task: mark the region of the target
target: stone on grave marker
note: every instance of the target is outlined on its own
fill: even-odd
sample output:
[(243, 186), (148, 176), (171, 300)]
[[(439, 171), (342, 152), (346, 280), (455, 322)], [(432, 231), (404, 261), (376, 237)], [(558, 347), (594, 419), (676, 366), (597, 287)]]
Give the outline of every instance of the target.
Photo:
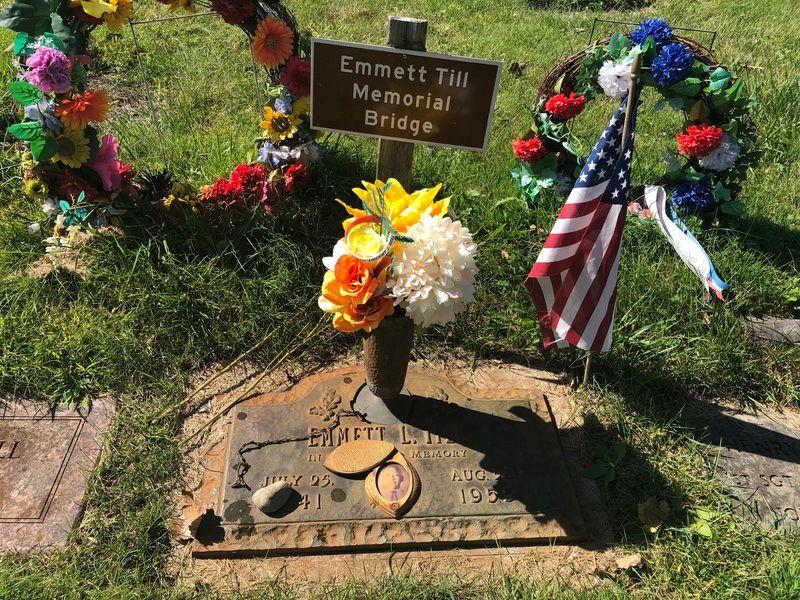
[(101, 452), (101, 436), (108, 426), (113, 413), (113, 404), (106, 400), (96, 400), (87, 416), (71, 411), (41, 409), (29, 403), (7, 403), (0, 400), (0, 552), (19, 552), (31, 550), (47, 550), (64, 545), (70, 531), (82, 514), (87, 477), (96, 464)]
[(800, 522), (800, 419), (793, 414), (774, 411), (745, 412), (713, 405), (692, 418), (700, 432), (700, 439), (707, 444), (706, 454), (711, 464), (716, 464), (718, 477), (733, 490), (738, 499), (737, 509), (768, 527), (786, 531), (796, 528)]
[[(462, 545), (489, 545), (576, 540), (583, 538), (585, 526), (543, 392), (536, 389), (480, 389), (465, 385), (456, 385), (444, 376), (411, 368), (405, 384), (413, 398), (413, 410), (403, 423), (384, 425), (365, 422), (354, 416), (341, 416), (339, 425), (303, 441), (278, 444), (245, 454), (251, 468), (244, 479), (251, 489), (234, 487), (240, 445), (253, 440), (296, 438), (330, 426), (331, 411), (346, 410), (364, 382), (363, 368), (348, 367), (307, 378), (288, 391), (264, 394), (239, 405), (232, 414), (222, 442), (210, 450), (204, 459), (205, 479), (194, 501), (213, 508), (199, 527), (192, 551), (197, 556), (228, 556), (257, 553), (281, 554), (389, 548), (423, 548)], [(369, 500), (363, 475), (338, 476), (324, 468), (325, 460), (336, 448), (354, 440), (386, 441), (394, 445), (419, 476), (420, 495), (401, 519), (390, 518)], [(277, 514), (265, 515), (250, 503), (252, 491), (276, 481), (288, 481), (295, 493)]]

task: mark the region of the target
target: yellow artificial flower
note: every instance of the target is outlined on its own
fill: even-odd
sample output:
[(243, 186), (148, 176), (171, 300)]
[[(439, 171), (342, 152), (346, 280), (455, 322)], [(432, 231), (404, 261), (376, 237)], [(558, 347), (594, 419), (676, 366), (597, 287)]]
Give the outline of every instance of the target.
[(299, 124), (299, 119), (294, 113), (288, 114), (278, 111), (270, 106), (265, 106), (263, 116), (264, 120), (260, 124), (263, 131), (264, 135), (269, 137), (273, 143), (292, 138), (297, 131)]
[[(409, 194), (395, 178), (388, 179), (389, 188), (384, 192), (385, 214), (394, 229), (399, 233), (403, 234), (424, 216), (429, 215), (443, 215), (448, 212), (450, 197), (436, 201), (434, 200), (441, 188), (442, 184), (416, 191)], [(377, 195), (376, 188), (384, 189), (388, 185), (377, 179), (374, 184), (362, 181), (366, 189), (354, 188), (353, 192), (376, 213), (382, 212), (375, 205), (374, 199)], [(354, 220), (369, 214), (365, 211), (348, 206), (340, 200), (338, 200), (352, 217), (343, 221), (343, 227), (346, 231)]]
[(297, 115), (301, 115), (309, 114), (310, 110), (310, 96), (305, 96), (296, 100), (292, 104), (292, 112)]
[(90, 159), (89, 142), (84, 135), (83, 129), (76, 129), (65, 127), (62, 131), (56, 138), (58, 149), (56, 154), (53, 158), (54, 161), (59, 161), (66, 165), (74, 168), (78, 168)]
[(102, 18), (104, 14), (113, 11), (114, 8), (112, 3), (101, 0), (82, 0), (81, 5), (85, 13), (90, 16), (98, 19)]
[(103, 17), (109, 30), (113, 32), (119, 30), (127, 21), (133, 9), (133, 0), (109, 0), (113, 10), (106, 13)]

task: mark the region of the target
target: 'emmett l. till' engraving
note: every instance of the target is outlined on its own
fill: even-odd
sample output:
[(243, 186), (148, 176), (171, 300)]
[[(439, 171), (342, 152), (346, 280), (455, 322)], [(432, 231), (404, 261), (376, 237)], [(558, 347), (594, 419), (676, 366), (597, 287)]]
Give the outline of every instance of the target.
[[(301, 436), (325, 425), (319, 414), (327, 414), (321, 405), (330, 400), (332, 390), (345, 400), (340, 405), (345, 408), (364, 381), (360, 369), (348, 368), (317, 376), (304, 386), (283, 395), (265, 395), (241, 405), (228, 433), (225, 478), (215, 479), (214, 469), (208, 468), (205, 487), (216, 491), (218, 524), (200, 533), (194, 548), (195, 555), (266, 551), (290, 552), (310, 548), (375, 548), (387, 545), (427, 547), (455, 543), (492, 543), (577, 539), (583, 535), (583, 521), (544, 399), (539, 391), (505, 390), (460, 390), (440, 376), (412, 370), (405, 383), (413, 398), (413, 409), (405, 422), (392, 425), (368, 424), (355, 417), (342, 417), (340, 427), (305, 441), (271, 446), (247, 455), (252, 467), (245, 479), (252, 489), (280, 480), (287, 481), (295, 492), (288, 505), (276, 515), (266, 515), (249, 505), (250, 490), (230, 486), (236, 478), (237, 449), (247, 441)], [(362, 438), (392, 443), (419, 475), (421, 495), (400, 520), (388, 519), (366, 498), (364, 477), (342, 476), (331, 473), (322, 465), (328, 455), (343, 444)]]

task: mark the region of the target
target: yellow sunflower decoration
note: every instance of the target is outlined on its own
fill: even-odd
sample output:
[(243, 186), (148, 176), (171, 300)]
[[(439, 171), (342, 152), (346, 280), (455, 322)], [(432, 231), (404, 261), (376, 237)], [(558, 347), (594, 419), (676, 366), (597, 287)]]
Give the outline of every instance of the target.
[(263, 114), (264, 119), (260, 124), (265, 136), (270, 138), (273, 143), (292, 138), (297, 131), (300, 121), (295, 111), (289, 114), (278, 111), (269, 106), (265, 106)]
[(76, 129), (65, 127), (61, 133), (56, 138), (58, 149), (56, 154), (53, 158), (54, 161), (59, 161), (70, 167), (78, 168), (89, 160), (90, 153), (89, 148), (89, 142), (82, 129)]

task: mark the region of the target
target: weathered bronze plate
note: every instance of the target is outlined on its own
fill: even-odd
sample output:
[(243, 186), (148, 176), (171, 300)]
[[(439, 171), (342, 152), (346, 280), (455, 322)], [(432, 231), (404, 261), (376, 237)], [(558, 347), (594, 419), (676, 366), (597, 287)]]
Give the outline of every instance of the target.
[[(477, 389), (457, 388), (445, 377), (412, 369), (406, 383), (414, 402), (407, 422), (394, 425), (369, 424), (351, 416), (341, 418), (340, 426), (308, 440), (271, 446), (246, 454), (252, 467), (244, 479), (251, 489), (234, 487), (239, 446), (249, 441), (302, 436), (329, 425), (337, 411), (347, 409), (364, 380), (359, 368), (346, 368), (308, 378), (288, 392), (261, 395), (237, 407), (221, 448), (209, 452), (205, 482), (200, 497), (215, 510), (202, 523), (193, 550), (196, 555), (296, 552), (476, 544), (531, 543), (581, 539), (584, 525), (544, 396), (539, 390)], [(322, 466), (327, 455), (339, 445), (359, 438), (392, 442), (418, 473), (421, 489), (420, 497), (400, 520), (390, 518), (372, 505), (365, 492), (364, 476), (346, 477), (331, 473)], [(280, 479), (290, 482), (296, 494), (278, 515), (267, 516), (249, 504), (250, 491)]]
[(7, 403), (0, 401), (0, 552), (19, 552), (33, 550), (47, 551), (65, 544), (70, 531), (82, 513), (86, 481), (100, 455), (102, 434), (107, 428), (113, 412), (113, 403), (97, 399), (88, 415), (66, 410), (53, 411), (27, 403)]

